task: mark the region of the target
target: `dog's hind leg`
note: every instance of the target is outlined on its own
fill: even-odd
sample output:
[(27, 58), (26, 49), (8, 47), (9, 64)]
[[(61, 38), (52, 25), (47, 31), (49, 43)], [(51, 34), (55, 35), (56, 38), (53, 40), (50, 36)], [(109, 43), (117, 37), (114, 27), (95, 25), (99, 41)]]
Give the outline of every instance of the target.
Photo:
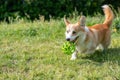
[(103, 48), (102, 53), (106, 53), (109, 45), (111, 43), (108, 44), (107, 42), (106, 44), (102, 44)]
[(110, 34), (107, 34), (108, 33), (110, 33), (110, 31), (109, 31), (106, 33), (105, 37), (104, 42), (103, 40), (102, 45), (104, 49), (103, 48), (103, 53), (107, 53), (105, 52), (107, 51), (109, 44), (110, 46), (111, 38)]

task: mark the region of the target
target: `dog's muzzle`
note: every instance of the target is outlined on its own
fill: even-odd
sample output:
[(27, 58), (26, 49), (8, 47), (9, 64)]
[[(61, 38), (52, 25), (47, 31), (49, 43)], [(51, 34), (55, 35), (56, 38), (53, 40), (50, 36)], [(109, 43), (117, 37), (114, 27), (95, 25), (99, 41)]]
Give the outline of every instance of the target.
[(70, 38), (65, 39), (70, 42), (74, 42), (72, 43), (76, 42), (79, 37), (78, 35), (74, 40), (70, 41)]
[(68, 41), (70, 41), (70, 38), (65, 39)]

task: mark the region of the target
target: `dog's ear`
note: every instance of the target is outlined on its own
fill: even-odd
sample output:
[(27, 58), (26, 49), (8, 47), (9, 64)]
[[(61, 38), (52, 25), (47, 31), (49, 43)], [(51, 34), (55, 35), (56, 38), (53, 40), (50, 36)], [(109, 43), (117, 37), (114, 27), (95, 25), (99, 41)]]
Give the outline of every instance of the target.
[(65, 18), (67, 17), (64, 17), (64, 21), (66, 25), (66, 26), (70, 24), (70, 22)]
[(85, 27), (85, 23), (86, 21), (85, 16), (81, 16), (79, 24), (81, 25), (79, 26)]

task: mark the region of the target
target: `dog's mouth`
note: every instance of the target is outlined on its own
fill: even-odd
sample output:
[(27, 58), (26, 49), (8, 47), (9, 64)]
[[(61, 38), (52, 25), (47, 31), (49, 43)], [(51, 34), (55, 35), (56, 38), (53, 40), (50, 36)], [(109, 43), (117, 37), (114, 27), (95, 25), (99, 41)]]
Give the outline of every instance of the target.
[(69, 42), (72, 42), (74, 43), (78, 40), (79, 36), (78, 36), (73, 40)]

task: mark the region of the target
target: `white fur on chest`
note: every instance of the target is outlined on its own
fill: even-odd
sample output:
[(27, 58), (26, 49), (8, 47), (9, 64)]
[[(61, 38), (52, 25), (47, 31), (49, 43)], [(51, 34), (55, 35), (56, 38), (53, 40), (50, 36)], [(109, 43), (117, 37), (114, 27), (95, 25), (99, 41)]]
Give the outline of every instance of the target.
[(89, 40), (86, 44), (85, 39), (87, 36), (88, 38), (88, 36), (85, 35), (81, 40), (81, 37), (78, 41), (77, 46), (76, 44), (76, 49), (81, 53), (88, 53), (86, 54), (93, 53), (95, 50), (97, 45), (96, 42), (93, 41), (96, 41), (96, 37), (93, 37), (94, 34), (91, 33), (87, 27), (86, 26), (85, 30), (89, 36), (89, 37)]
[(84, 43), (80, 43), (76, 45), (76, 48), (78, 52), (83, 53), (87, 53), (87, 54), (91, 53), (91, 50), (93, 49), (91, 49), (93, 45), (93, 42), (91, 40), (90, 42), (86, 44), (87, 43), (82, 42)]

